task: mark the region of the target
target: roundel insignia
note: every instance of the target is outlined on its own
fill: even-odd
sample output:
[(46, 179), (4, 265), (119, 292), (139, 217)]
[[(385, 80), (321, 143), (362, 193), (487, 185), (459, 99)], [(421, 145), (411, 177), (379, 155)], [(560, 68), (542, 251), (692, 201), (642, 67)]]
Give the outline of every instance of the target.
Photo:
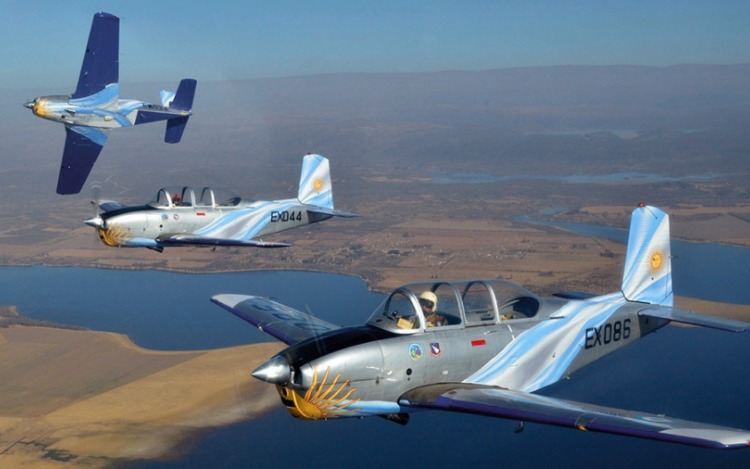
[(315, 191), (319, 191), (322, 189), (323, 185), (323, 180), (320, 178), (316, 178), (313, 182), (313, 188)]
[(422, 347), (418, 344), (414, 343), (409, 346), (409, 354), (411, 359), (415, 361), (417, 361), (421, 359), (423, 355), (423, 351)]
[(652, 254), (650, 263), (652, 268), (652, 269), (656, 270), (660, 268), (661, 266), (663, 261), (662, 254), (657, 252), (657, 253)]

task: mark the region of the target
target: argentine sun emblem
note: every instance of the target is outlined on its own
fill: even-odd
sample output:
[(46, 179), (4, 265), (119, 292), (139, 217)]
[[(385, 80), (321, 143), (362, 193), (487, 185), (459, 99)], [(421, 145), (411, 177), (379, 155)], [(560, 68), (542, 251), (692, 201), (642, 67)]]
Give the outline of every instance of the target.
[(313, 188), (315, 191), (319, 191), (322, 189), (323, 185), (323, 180), (320, 178), (316, 178), (313, 182)]
[(651, 255), (650, 265), (651, 265), (652, 270), (659, 270), (662, 265), (663, 261), (663, 257), (661, 253), (657, 252), (656, 252)]

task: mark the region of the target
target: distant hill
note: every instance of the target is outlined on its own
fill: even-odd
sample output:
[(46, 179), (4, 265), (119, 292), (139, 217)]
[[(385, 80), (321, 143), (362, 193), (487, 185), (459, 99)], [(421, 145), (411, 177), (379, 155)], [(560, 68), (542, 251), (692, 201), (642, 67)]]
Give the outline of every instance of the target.
[(589, 129), (642, 129), (656, 126), (689, 129), (724, 126), (735, 122), (733, 115), (748, 115), (750, 104), (750, 64), (736, 65), (681, 65), (665, 67), (629, 66), (555, 66), (492, 70), (476, 72), (454, 71), (428, 73), (338, 74), (225, 82), (201, 82), (200, 103), (220, 103), (222, 108), (287, 118), (345, 119), (430, 122), (434, 124), (494, 126), (504, 133), (584, 130)]
[[(551, 66), (467, 72), (337, 74), (218, 82), (199, 81), (194, 111), (182, 144), (164, 145), (162, 125), (144, 126), (112, 132), (91, 180), (111, 180), (120, 188), (104, 188), (109, 195), (131, 192), (145, 199), (159, 187), (168, 184), (223, 185), (249, 196), (284, 197), (279, 181), (294, 192), (301, 155), (316, 151), (331, 158), (334, 176), (368, 174), (374, 167), (418, 172), (422, 166), (506, 174), (586, 174), (635, 169), (677, 174), (683, 171), (722, 173), (744, 168), (750, 141), (750, 64), (733, 65), (619, 66)], [(23, 171), (7, 176), (39, 191), (54, 184), (63, 142), (62, 128), (35, 118), (20, 105), (28, 98), (53, 90), (5, 91), (1, 98), (12, 102), (1, 130), (5, 169)], [(121, 84), (123, 96), (157, 101), (159, 89), (174, 87), (175, 83)]]

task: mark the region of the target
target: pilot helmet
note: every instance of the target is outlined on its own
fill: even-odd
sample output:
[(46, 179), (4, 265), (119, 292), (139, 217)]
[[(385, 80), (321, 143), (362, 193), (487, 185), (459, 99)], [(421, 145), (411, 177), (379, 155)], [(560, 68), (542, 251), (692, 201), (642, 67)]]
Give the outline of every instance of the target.
[(419, 295), (419, 301), (420, 305), (426, 307), (427, 311), (431, 313), (435, 312), (437, 309), (437, 297), (434, 292), (430, 291), (425, 291)]

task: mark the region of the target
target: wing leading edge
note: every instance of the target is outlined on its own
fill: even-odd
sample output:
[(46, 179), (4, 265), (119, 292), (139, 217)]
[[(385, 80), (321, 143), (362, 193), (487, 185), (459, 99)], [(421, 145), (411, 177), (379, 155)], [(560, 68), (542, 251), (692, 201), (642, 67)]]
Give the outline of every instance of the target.
[(227, 294), (220, 294), (211, 298), (212, 302), (220, 306), (241, 319), (255, 326), (260, 330), (276, 338), (289, 345), (295, 344), (302, 341), (336, 329), (340, 327), (309, 314), (292, 308), (268, 299), (254, 296)]
[(600, 406), (499, 388), (465, 383), (445, 383), (419, 387), (405, 393), (399, 400), (399, 405), (468, 413), (575, 428), (581, 430), (616, 434), (710, 448), (727, 449), (748, 447), (750, 443), (750, 431), (682, 420), (659, 415)]

